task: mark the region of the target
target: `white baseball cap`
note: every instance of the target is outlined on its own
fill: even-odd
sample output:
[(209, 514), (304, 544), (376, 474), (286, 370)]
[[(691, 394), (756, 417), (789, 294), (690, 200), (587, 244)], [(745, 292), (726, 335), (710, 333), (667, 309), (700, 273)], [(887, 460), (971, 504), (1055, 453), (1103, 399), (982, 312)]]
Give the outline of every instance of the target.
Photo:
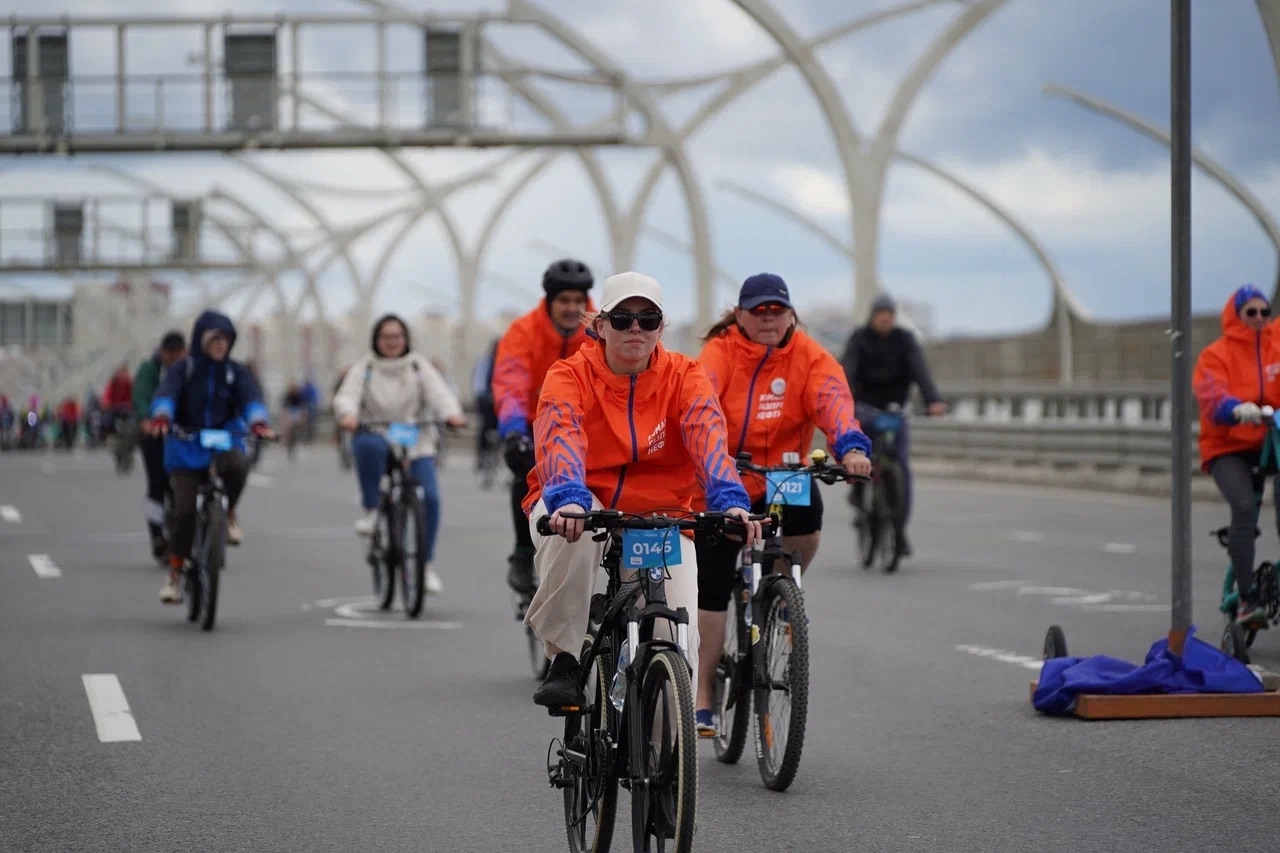
[(628, 271), (608, 277), (603, 284), (601, 313), (609, 313), (625, 300), (635, 297), (643, 298), (653, 303), (659, 311), (663, 311), (661, 285), (653, 278), (634, 271)]

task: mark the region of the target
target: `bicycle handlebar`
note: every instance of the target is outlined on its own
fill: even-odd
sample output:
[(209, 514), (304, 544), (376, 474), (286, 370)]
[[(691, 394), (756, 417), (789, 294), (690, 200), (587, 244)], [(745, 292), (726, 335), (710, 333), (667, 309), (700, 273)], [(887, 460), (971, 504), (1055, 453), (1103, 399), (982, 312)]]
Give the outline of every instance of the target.
[(271, 442), (279, 442), (279, 436), (269, 438), (255, 434), (252, 430), (245, 430), (227, 427), (215, 428), (196, 428), (192, 431), (177, 425), (170, 425), (167, 432), (175, 438), (188, 441), (199, 441), (200, 433), (206, 429), (215, 430), (225, 432), (234, 437), (246, 438), (255, 437), (262, 441)]
[[(562, 513), (561, 518), (584, 520), (584, 532), (618, 529), (650, 530), (674, 528), (680, 530), (714, 532), (731, 527), (744, 528), (745, 524), (740, 518), (723, 512), (709, 512), (693, 513), (685, 517), (676, 517), (657, 514), (646, 516), (625, 513), (615, 510), (597, 510), (584, 513)], [(556, 535), (550, 526), (551, 516), (542, 516), (537, 523), (537, 532), (543, 536)], [(766, 526), (773, 526), (773, 517), (769, 514), (748, 514), (750, 521), (757, 521)]]
[(807, 474), (829, 485), (839, 482), (868, 481), (872, 478), (849, 473), (840, 465), (832, 464), (824, 451), (816, 450), (810, 453), (811, 464), (807, 466), (791, 465), (765, 466), (756, 465), (751, 462), (751, 454), (745, 451), (738, 454), (735, 460), (739, 471), (751, 472), (766, 478), (769, 473)]
[(419, 428), (434, 427), (452, 430), (456, 430), (460, 427), (454, 427), (444, 420), (395, 421), (360, 421), (357, 427), (357, 431), (362, 430), (385, 429), (395, 424), (402, 424), (411, 425)]

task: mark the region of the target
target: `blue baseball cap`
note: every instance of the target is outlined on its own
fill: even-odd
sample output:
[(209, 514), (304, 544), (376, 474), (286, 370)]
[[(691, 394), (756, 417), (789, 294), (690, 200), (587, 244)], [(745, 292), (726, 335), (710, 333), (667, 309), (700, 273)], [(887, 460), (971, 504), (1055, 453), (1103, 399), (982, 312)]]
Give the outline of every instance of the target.
[(738, 306), (748, 310), (760, 305), (768, 303), (777, 303), (789, 308), (793, 307), (790, 301), (787, 283), (780, 276), (770, 273), (761, 273), (750, 276), (744, 281), (739, 294)]
[(1260, 299), (1269, 304), (1269, 298), (1259, 289), (1251, 284), (1247, 284), (1237, 289), (1233, 298), (1235, 311), (1239, 313), (1244, 304), (1252, 299)]

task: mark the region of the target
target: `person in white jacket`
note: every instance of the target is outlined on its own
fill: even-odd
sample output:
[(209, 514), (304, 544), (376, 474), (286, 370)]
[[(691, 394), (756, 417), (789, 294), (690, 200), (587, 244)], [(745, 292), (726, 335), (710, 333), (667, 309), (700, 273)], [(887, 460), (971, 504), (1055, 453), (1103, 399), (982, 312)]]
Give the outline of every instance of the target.
[[(411, 352), (408, 326), (395, 314), (386, 314), (373, 325), (371, 352), (352, 364), (332, 401), (338, 426), (354, 434), (351, 445), (364, 513), (354, 524), (358, 535), (370, 536), (376, 522), (380, 480), (391, 449), (381, 434), (357, 429), (362, 422), (390, 421), (408, 423), (439, 419), (456, 428), (467, 424), (460, 402), (428, 357)], [(439, 593), (442, 584), (431, 566), (439, 527), (440, 501), (435, 468), (436, 443), (434, 429), (421, 429), (417, 446), (410, 452), (410, 472), (422, 488), (425, 541), (422, 546), (427, 564), (426, 583), (428, 592)]]

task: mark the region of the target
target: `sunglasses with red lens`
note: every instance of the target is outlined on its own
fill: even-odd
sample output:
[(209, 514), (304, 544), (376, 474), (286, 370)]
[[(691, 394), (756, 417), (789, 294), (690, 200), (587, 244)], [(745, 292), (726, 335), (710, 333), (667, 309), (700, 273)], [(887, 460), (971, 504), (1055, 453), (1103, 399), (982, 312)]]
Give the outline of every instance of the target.
[(764, 303), (745, 310), (754, 316), (758, 317), (782, 315), (792, 309), (779, 303)]

